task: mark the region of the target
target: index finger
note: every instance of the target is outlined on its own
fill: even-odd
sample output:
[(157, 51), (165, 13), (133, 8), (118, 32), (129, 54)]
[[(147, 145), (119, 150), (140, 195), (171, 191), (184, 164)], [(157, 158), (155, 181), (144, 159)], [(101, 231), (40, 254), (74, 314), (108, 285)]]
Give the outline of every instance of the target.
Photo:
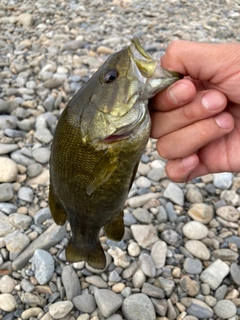
[(196, 89), (194, 85), (191, 80), (186, 79), (182, 79), (171, 85), (171, 86), (155, 95), (155, 97), (151, 99), (150, 104), (150, 110), (153, 111), (169, 111), (181, 106), (182, 106), (190, 102), (194, 97), (196, 93)]

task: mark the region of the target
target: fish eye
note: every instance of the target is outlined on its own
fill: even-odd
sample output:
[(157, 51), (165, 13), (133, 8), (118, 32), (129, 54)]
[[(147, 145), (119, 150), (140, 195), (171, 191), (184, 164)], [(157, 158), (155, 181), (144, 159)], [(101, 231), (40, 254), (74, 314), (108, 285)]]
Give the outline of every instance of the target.
[(118, 76), (118, 73), (116, 69), (110, 69), (106, 71), (103, 75), (103, 82), (106, 83), (110, 83), (114, 81)]

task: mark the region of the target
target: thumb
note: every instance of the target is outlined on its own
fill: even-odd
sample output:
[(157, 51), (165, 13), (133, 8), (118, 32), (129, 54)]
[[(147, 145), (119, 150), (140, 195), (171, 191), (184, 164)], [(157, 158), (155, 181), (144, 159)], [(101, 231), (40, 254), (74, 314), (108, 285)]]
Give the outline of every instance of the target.
[(236, 51), (240, 49), (239, 45), (234, 43), (222, 44), (214, 44), (195, 42), (185, 41), (179, 40), (181, 41), (175, 41), (169, 44), (167, 48), (166, 53), (162, 56), (161, 61), (162, 66), (167, 69), (172, 71), (176, 71), (189, 76), (193, 79), (204, 81), (208, 81), (214, 84), (220, 83), (222, 79), (220, 77), (219, 72), (225, 77), (229, 67), (230, 62), (236, 60)]

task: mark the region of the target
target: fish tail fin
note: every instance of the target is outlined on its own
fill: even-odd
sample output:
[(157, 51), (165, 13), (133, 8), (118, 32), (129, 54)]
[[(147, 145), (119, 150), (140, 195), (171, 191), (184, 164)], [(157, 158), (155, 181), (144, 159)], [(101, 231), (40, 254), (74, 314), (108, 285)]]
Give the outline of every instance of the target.
[(108, 238), (113, 240), (116, 241), (121, 241), (124, 235), (125, 230), (124, 227), (124, 223), (123, 219), (124, 213), (122, 210), (120, 213), (115, 219), (105, 226), (104, 225), (104, 229)]
[(104, 269), (106, 265), (106, 257), (100, 242), (97, 243), (94, 249), (86, 249), (80, 246), (78, 246), (70, 240), (68, 245), (66, 249), (66, 257), (69, 262), (74, 262), (85, 261), (92, 267), (96, 269)]

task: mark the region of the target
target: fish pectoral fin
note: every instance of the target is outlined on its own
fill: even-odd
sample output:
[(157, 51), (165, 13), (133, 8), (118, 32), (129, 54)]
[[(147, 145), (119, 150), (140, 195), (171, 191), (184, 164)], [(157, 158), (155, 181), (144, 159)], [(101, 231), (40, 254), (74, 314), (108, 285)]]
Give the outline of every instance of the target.
[(60, 204), (59, 203), (57, 199), (57, 197), (53, 191), (52, 186), (50, 183), (49, 198), (49, 207), (53, 218), (56, 224), (60, 225), (64, 225), (67, 219), (67, 214)]
[(106, 266), (106, 257), (100, 242), (97, 243), (95, 249), (87, 249), (83, 248), (80, 246), (78, 246), (70, 240), (69, 243), (66, 249), (66, 259), (70, 262), (74, 262), (85, 261), (92, 267), (96, 269), (104, 269)]
[(116, 158), (112, 157), (109, 151), (107, 150), (106, 152), (99, 161), (94, 168), (92, 174), (94, 178), (92, 180), (88, 185), (86, 190), (88, 195), (91, 195), (92, 193), (106, 182), (115, 170), (117, 167), (117, 162)]
[(108, 238), (115, 241), (121, 241), (124, 235), (125, 230), (124, 227), (124, 223), (123, 218), (124, 214), (123, 210), (115, 219), (106, 225), (105, 224), (104, 229)]

